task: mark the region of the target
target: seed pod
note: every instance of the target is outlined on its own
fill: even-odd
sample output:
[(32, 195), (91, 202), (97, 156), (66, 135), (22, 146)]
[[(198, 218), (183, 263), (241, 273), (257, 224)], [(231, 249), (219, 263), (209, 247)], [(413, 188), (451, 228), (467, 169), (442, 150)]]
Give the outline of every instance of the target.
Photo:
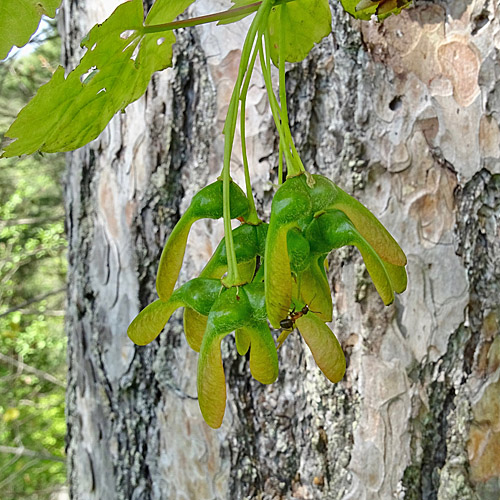
[(396, 266), (405, 266), (407, 262), (405, 254), (397, 243), (387, 230), (373, 214), (357, 200), (349, 195), (339, 188), (337, 188), (337, 197), (327, 209), (329, 210), (336, 209), (340, 210), (345, 213), (359, 233), (369, 244), (378, 255), (385, 261)]
[(237, 342), (239, 352), (246, 352), (250, 345), (250, 368), (254, 378), (264, 383), (271, 383), (276, 379), (278, 372), (278, 362), (276, 348), (266, 320), (260, 319), (265, 317), (265, 305), (263, 284), (259, 283), (226, 290), (221, 293), (213, 305), (208, 317), (207, 326), (200, 351), (197, 382), (199, 403), (202, 414), (207, 424), (214, 428), (220, 427), (225, 412), (226, 396), (226, 388), (221, 353), (221, 341), (226, 335), (235, 330), (239, 333)]
[(273, 199), (266, 243), (265, 260), (265, 277), (266, 305), (269, 320), (274, 328), (279, 328), (280, 321), (288, 312), (291, 303), (292, 293), (292, 281), (290, 264), (287, 245), (287, 233), (293, 227), (298, 227), (298, 220), (311, 213), (312, 207), (310, 192), (304, 181), (305, 176), (298, 176), (287, 179), (277, 191)]
[(339, 342), (336, 337), (327, 325), (312, 312), (297, 319), (296, 324), (301, 334), (311, 351), (318, 366), (324, 374), (330, 381), (335, 383), (341, 380), (345, 374), (346, 364), (345, 357)]
[[(139, 345), (146, 345), (155, 339), (161, 332), (171, 316), (176, 309), (183, 306), (192, 309), (203, 316), (207, 316), (221, 289), (220, 280), (197, 278), (189, 281), (174, 292), (168, 301), (157, 300), (141, 311), (132, 322), (128, 328), (127, 332), (130, 339), (135, 343)], [(194, 339), (190, 344), (196, 345), (197, 343)]]
[[(217, 181), (202, 189), (194, 196), (188, 209), (179, 220), (169, 237), (164, 248), (161, 256), (157, 274), (156, 287), (159, 298), (165, 302), (169, 299), (173, 291), (183, 261), (188, 235), (192, 224), (197, 220), (204, 218), (217, 219), (222, 217), (223, 211), (223, 181)], [(231, 181), (230, 188), (231, 218), (244, 217), (248, 211), (248, 200), (243, 192), (235, 183)]]
[(402, 292), (406, 287), (406, 272), (404, 266), (396, 266), (382, 259), (375, 249), (360, 233), (344, 212), (339, 210), (331, 210), (317, 218), (318, 229), (323, 236), (324, 241), (333, 248), (337, 248), (347, 245), (353, 245), (358, 248), (362, 256), (368, 271), (379, 294), (386, 305), (392, 303), (394, 299), (394, 292)]

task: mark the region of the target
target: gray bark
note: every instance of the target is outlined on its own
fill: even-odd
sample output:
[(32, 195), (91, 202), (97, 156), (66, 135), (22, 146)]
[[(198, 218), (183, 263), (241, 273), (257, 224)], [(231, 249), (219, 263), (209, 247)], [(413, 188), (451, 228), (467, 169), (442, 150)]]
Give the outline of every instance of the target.
[[(245, 30), (238, 24), (223, 27), (207, 26), (178, 32), (174, 68), (154, 76), (145, 96), (114, 118), (102, 135), (88, 146), (69, 155), (66, 196), (69, 249), (68, 361), (68, 454), (70, 488), (73, 499), (289, 499), (498, 499), (500, 494), (500, 342), (498, 331), (500, 308), (500, 5), (491, 0), (426, 1), (382, 24), (354, 22), (332, 1), (334, 33), (316, 47), (305, 61), (288, 67), (288, 92), (292, 131), (307, 169), (324, 174), (366, 204), (397, 238), (408, 256), (409, 289), (387, 308), (382, 304), (356, 251), (348, 248), (330, 255), (330, 275), (335, 304), (333, 328), (345, 350), (349, 368), (343, 381), (333, 386), (320, 372), (297, 332), (290, 336), (280, 351), (280, 377), (269, 387), (252, 380), (246, 359), (238, 356), (231, 338), (222, 347), (228, 387), (228, 403), (222, 429), (213, 431), (202, 421), (196, 398), (196, 354), (187, 347), (178, 313), (155, 342), (145, 347), (134, 347), (126, 336), (126, 327), (139, 310), (154, 299), (155, 272), (164, 241), (196, 191), (220, 174), (223, 141), (221, 131)], [(248, 115), (249, 153), (259, 212), (268, 218), (277, 162), (277, 142), (261, 78), (256, 74), (250, 93)], [(64, 0), (61, 21), (68, 65), (78, 60), (78, 41), (95, 22), (102, 22), (119, 1)], [(197, 223), (192, 235), (180, 281), (195, 277), (221, 237), (222, 228), (216, 223)], [(226, 8), (230, 2), (199, 0), (189, 10), (194, 16)], [(241, 179), (241, 162), (235, 152), (235, 179)]]

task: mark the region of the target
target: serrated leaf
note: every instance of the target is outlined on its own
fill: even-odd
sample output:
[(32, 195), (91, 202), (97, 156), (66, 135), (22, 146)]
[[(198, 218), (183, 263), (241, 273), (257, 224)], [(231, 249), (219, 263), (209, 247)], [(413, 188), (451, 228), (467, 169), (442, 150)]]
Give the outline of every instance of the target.
[(276, 66), (279, 61), (280, 28), (281, 18), (283, 14), (285, 34), (285, 60), (289, 62), (297, 62), (303, 60), (308, 54), (314, 45), (320, 41), (331, 32), (332, 26), (331, 13), (328, 0), (295, 0), (291, 2), (287, 2), (285, 6), (277, 5), (272, 8), (269, 18), (269, 26), (271, 46), (271, 58)]
[(51, 18), (55, 17), (56, 10), (59, 6), (62, 0), (1, 0), (0, 5), (0, 60), (5, 58), (8, 54), (13, 46), (22, 47), (28, 42), (32, 34), (36, 31), (40, 21), (41, 16), (45, 15)]
[(370, 20), (375, 14), (380, 22), (381, 21), (393, 14), (399, 14), (402, 10), (411, 4), (411, 0), (341, 0), (344, 10), (357, 19), (366, 20)]
[[(136, 100), (144, 93), (153, 73), (171, 66), (172, 46), (176, 39), (172, 32), (146, 34), (143, 27), (143, 6), (141, 0), (131, 0), (120, 5), (103, 24), (94, 26), (81, 44), (88, 49), (77, 67), (65, 79), (63, 67), (59, 67), (49, 82), (40, 89), (35, 97), (19, 114), (5, 135), (18, 139), (6, 147), (2, 156), (9, 157), (41, 151), (50, 152), (73, 150), (86, 144), (97, 137), (118, 110), (124, 110), (127, 105)], [(146, 24), (171, 21), (194, 0), (157, 0), (146, 20)]]

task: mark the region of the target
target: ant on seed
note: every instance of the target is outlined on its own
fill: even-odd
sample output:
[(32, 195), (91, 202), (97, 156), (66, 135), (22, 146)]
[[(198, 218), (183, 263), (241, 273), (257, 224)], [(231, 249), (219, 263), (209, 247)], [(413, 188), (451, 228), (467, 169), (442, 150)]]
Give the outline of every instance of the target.
[(295, 327), (295, 322), (300, 318), (310, 312), (318, 314), (320, 312), (311, 310), (309, 305), (305, 304), (300, 311), (295, 311), (295, 305), (286, 318), (280, 321), (280, 326), (282, 331), (280, 335), (277, 340), (278, 344), (278, 348), (280, 348), (286, 339), (288, 335), (292, 332)]

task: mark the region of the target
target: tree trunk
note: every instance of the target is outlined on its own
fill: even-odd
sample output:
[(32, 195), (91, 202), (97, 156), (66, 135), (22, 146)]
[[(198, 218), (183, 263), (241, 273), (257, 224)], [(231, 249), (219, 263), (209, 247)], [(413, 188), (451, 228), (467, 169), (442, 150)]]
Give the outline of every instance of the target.
[[(349, 247), (330, 255), (330, 278), (334, 295), (334, 330), (345, 350), (348, 366), (345, 378), (334, 386), (322, 375), (298, 333), (291, 334), (280, 351), (280, 379), (266, 387), (251, 378), (247, 358), (238, 356), (232, 338), (224, 342), (223, 355), (228, 387), (228, 402), (223, 426), (215, 432), (203, 422), (196, 397), (196, 354), (186, 345), (178, 312), (157, 340), (146, 347), (135, 347), (126, 336), (126, 328), (137, 312), (155, 298), (155, 274), (163, 243), (195, 192), (218, 176), (222, 165), (222, 126), (237, 68), (247, 22), (223, 26), (210, 25), (178, 31), (173, 69), (155, 75), (145, 96), (115, 117), (99, 139), (69, 155), (66, 195), (69, 252), (68, 361), (68, 457), (72, 498), (81, 500), (212, 499), (464, 499), (498, 500), (500, 493), (500, 319), (500, 15), (498, 2), (484, 0), (420, 1), (415, 7), (380, 24), (354, 22), (332, 1), (334, 32), (316, 47), (305, 61), (288, 67), (288, 96), (292, 131), (307, 170), (326, 175), (373, 211), (398, 240), (408, 256), (409, 289), (387, 308), (379, 299), (357, 251)], [(248, 99), (248, 148), (259, 213), (268, 218), (276, 174), (278, 144), (261, 77), (256, 74)], [(94, 23), (103, 21), (120, 1), (64, 0), (61, 21), (65, 43), (65, 62), (72, 65), (79, 56), (78, 41)], [(196, 223), (180, 278), (182, 282), (198, 274), (223, 233), (218, 222)], [(191, 16), (222, 10), (231, 4), (226, 0), (198, 0), (190, 9)], [(241, 161), (235, 151), (235, 178), (241, 183)]]

